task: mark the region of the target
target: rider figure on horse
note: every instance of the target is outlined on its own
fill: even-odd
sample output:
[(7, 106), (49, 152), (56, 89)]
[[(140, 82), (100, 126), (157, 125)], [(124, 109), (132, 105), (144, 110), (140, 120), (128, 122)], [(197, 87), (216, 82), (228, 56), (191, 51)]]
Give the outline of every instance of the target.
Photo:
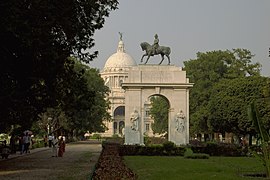
[(159, 46), (159, 41), (158, 36), (156, 33), (155, 35), (154, 38), (155, 36), (154, 42), (152, 46), (152, 53), (153, 55), (157, 54), (157, 50)]

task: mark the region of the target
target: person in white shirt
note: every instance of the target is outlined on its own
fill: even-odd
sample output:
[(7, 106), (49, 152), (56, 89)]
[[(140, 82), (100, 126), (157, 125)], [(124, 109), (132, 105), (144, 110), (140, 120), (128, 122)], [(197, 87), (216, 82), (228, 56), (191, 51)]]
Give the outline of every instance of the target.
[(27, 132), (26, 132), (24, 136), (23, 137), (24, 151), (26, 153), (30, 153), (29, 146), (30, 146), (31, 138)]
[(51, 134), (49, 134), (48, 139), (49, 143), (49, 147), (53, 147), (52, 146), (53, 135)]
[(52, 157), (57, 157), (57, 152), (58, 142), (58, 138), (53, 136), (52, 145)]

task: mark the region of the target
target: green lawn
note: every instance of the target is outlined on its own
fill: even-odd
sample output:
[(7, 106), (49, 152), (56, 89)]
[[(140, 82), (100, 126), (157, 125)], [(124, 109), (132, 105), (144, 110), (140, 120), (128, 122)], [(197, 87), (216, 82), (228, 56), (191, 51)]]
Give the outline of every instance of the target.
[(148, 156), (124, 156), (125, 163), (139, 176), (139, 180), (180, 180), (210, 180), (208, 179), (222, 180), (251, 179), (246, 177), (242, 177), (237, 174), (247, 172), (263, 172), (264, 168), (259, 160), (255, 158), (251, 157), (211, 157), (208, 159), (186, 159), (182, 157), (149, 156)]

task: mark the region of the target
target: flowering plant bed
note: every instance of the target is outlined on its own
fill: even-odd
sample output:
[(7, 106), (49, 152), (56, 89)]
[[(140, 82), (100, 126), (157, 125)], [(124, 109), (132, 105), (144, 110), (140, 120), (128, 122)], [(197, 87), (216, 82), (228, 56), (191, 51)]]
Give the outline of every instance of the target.
[(100, 156), (95, 168), (95, 170), (92, 177), (93, 180), (104, 180), (108, 179), (121, 180), (127, 179), (129, 180), (133, 180), (137, 179), (137, 178), (136, 174), (132, 172), (132, 170), (127, 167), (124, 163), (122, 158), (119, 154), (119, 144), (113, 143), (105, 143), (107, 144), (103, 144), (103, 149)]

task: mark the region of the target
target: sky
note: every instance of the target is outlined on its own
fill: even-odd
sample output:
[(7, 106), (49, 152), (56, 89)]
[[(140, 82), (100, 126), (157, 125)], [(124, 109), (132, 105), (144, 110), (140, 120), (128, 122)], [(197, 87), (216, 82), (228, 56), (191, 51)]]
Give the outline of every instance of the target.
[[(270, 0), (173, 0), (119, 0), (119, 4), (118, 9), (114, 11), (107, 17), (103, 28), (94, 34), (95, 44), (91, 51), (98, 50), (99, 54), (97, 58), (90, 62), (90, 66), (94, 68), (103, 69), (106, 61), (112, 54), (116, 53), (117, 48), (120, 37), (118, 32), (122, 32), (126, 52), (133, 57), (137, 64), (140, 64), (140, 60), (144, 52), (141, 50), (140, 43), (145, 41), (153, 45), (155, 33), (159, 35), (159, 45), (163, 46), (167, 46), (171, 48), (171, 64), (182, 67), (184, 66), (183, 62), (192, 59), (196, 59), (198, 52), (207, 52), (217, 50), (231, 50), (234, 48), (242, 48), (250, 50), (255, 56), (252, 60), (253, 63), (259, 62), (262, 66), (262, 75), (266, 76), (270, 76), (270, 59), (269, 55), (270, 41)], [(160, 56), (156, 56), (149, 59), (148, 64), (157, 64), (160, 60)], [(165, 58), (163, 64), (167, 63)]]

